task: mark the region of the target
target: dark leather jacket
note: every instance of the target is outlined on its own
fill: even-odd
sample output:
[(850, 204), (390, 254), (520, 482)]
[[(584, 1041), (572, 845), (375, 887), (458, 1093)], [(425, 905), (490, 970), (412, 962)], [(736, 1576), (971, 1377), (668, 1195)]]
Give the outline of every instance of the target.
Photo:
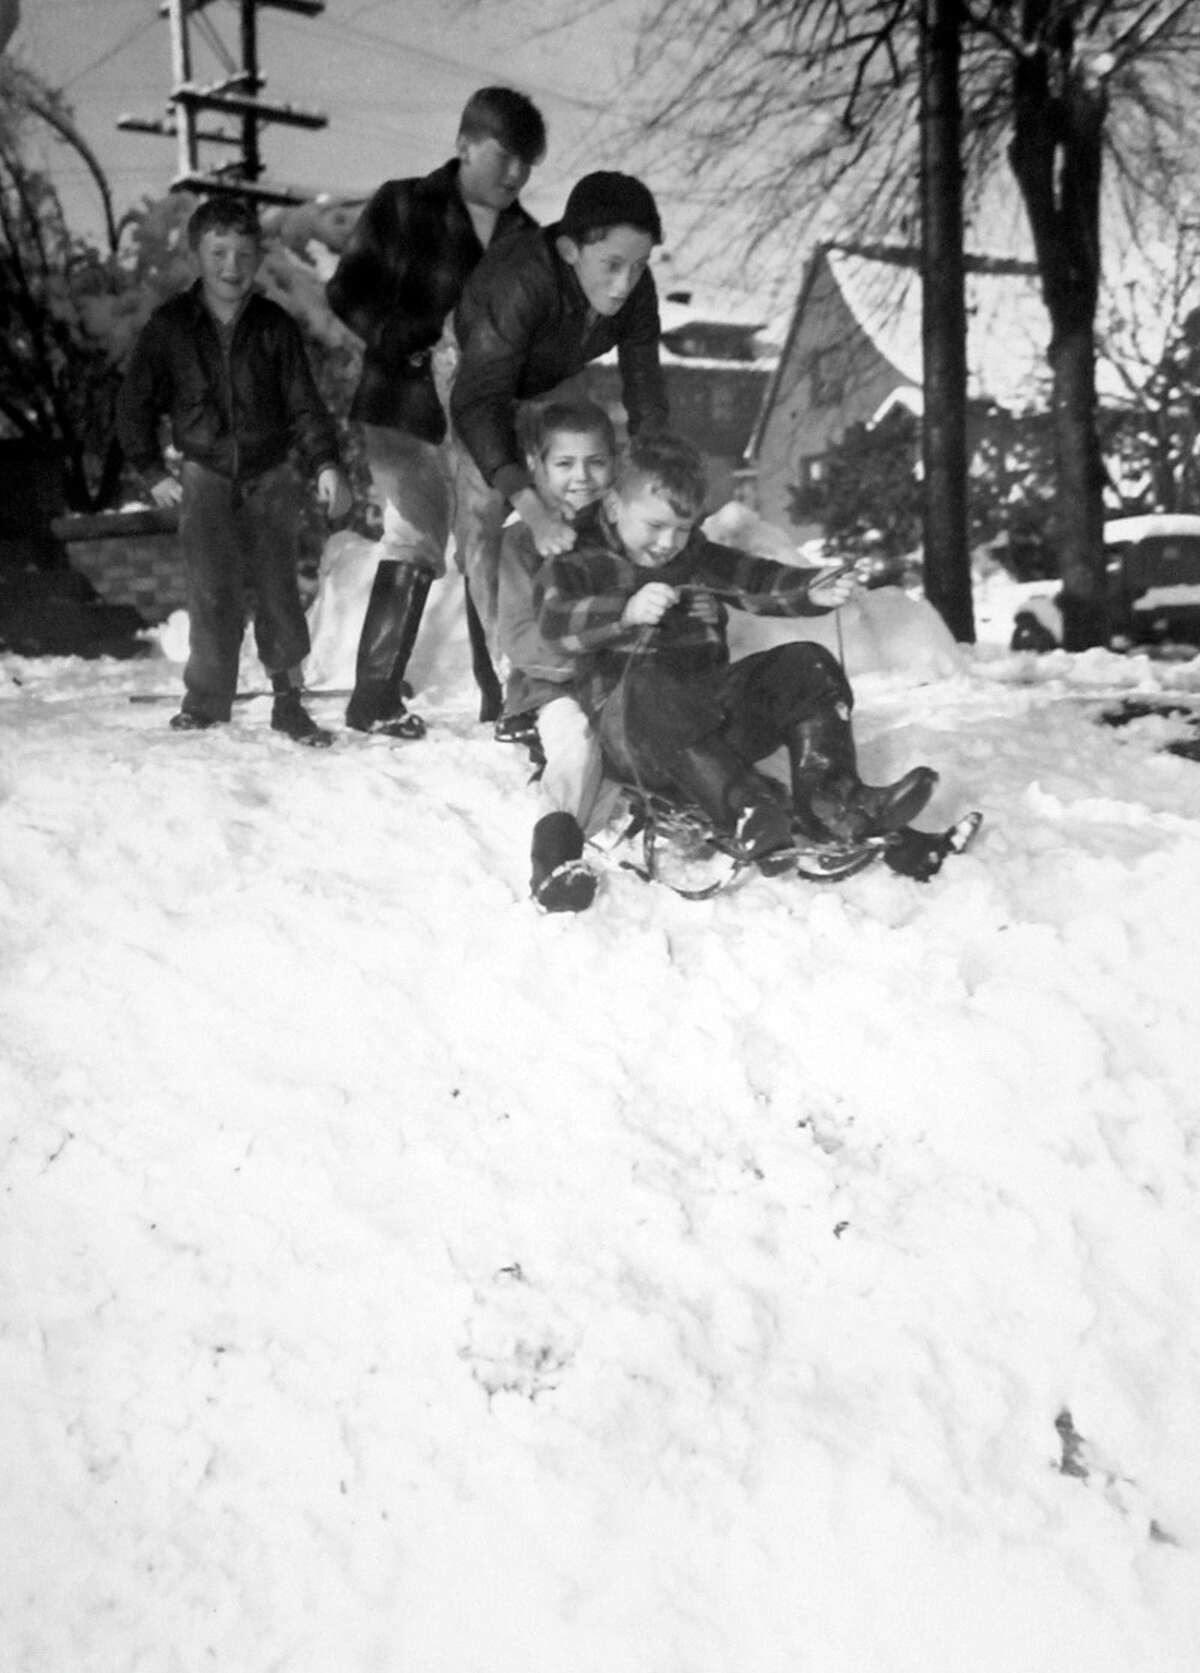
[(126, 459), (149, 482), (164, 474), (158, 424), (163, 414), (169, 419), (173, 443), (184, 456), (234, 481), (246, 481), (283, 462), (294, 447), (310, 474), (339, 459), (336, 429), (316, 386), (298, 325), (280, 305), (253, 291), (236, 321), (228, 353), (198, 283), (155, 310), (136, 342), (117, 402), (117, 433)]
[(561, 258), (556, 246), (556, 226), (525, 233), (491, 250), (466, 284), (455, 318), (461, 358), (450, 401), (454, 425), (487, 482), (509, 497), (531, 483), (515, 430), (516, 403), (548, 392), (615, 347), (630, 433), (663, 426), (668, 422), (668, 402), (659, 357), (660, 320), (654, 279), (647, 269), (615, 316), (594, 316), (572, 268)]
[[(434, 386), (429, 357), (469, 275), (485, 254), (457, 186), (459, 163), (454, 159), (425, 177), (387, 181), (377, 190), (360, 215), (326, 293), (333, 312), (364, 342), (361, 378), (349, 414), (361, 422), (397, 428), (431, 442), (439, 442), (446, 432), (446, 417)], [(518, 203), (500, 212), (489, 248), (495, 248), (514, 233), (537, 224)]]

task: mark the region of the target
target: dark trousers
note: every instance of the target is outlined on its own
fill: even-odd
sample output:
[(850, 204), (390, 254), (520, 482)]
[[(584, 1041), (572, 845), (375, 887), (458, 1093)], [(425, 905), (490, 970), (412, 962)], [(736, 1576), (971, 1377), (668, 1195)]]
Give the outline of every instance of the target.
[(298, 666), (309, 653), (310, 639), (296, 579), (297, 541), (302, 490), (291, 467), (283, 464), (246, 483), (237, 484), (193, 462), (184, 461), (179, 533), (185, 567), (189, 628), (189, 653), (184, 675), (184, 709), (212, 720), (228, 720), (236, 688), (240, 650), (248, 606), (252, 605), (257, 653), (269, 674), (282, 673)]
[(764, 759), (785, 744), (794, 726), (842, 705), (848, 714), (853, 697), (842, 667), (827, 649), (814, 643), (798, 642), (753, 654), (720, 671), (681, 678), (651, 658), (634, 658), (622, 682), (605, 701), (595, 723), (604, 752), (617, 776), (637, 779), (650, 788), (670, 788), (672, 757), (710, 737), (718, 737), (748, 764)]

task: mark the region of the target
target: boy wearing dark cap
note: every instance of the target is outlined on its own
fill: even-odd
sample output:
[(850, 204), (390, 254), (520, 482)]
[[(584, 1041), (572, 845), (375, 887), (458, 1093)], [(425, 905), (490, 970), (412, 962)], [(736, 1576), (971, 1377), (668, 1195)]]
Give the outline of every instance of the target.
[[(483, 488), (510, 504), (527, 526), (543, 558), (570, 550), (576, 537), (571, 526), (539, 499), (517, 436), (518, 404), (547, 395), (581, 372), (588, 363), (616, 349), (630, 435), (666, 426), (669, 407), (659, 357), (660, 325), (656, 289), (648, 263), (663, 235), (655, 198), (639, 179), (611, 171), (583, 177), (570, 193), (562, 218), (550, 227), (522, 233), (488, 253), (467, 282), (454, 317), (461, 358), (449, 403), (467, 489), (477, 495)], [(490, 633), (495, 624), (498, 550), (483, 540), (463, 556), (472, 591)]]

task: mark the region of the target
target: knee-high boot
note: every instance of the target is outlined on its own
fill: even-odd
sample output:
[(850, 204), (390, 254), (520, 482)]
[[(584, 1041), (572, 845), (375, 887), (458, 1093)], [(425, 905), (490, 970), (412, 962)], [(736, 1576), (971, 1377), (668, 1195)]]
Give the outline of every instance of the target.
[(855, 748), (849, 715), (837, 708), (795, 724), (788, 738), (795, 820), (804, 835), (815, 841), (839, 840), (852, 841), (901, 829), (926, 805), (937, 782), (937, 772), (926, 766), (916, 767), (889, 785), (867, 786), (858, 777)]
[(402, 684), (413, 649), (432, 579), (431, 572), (421, 566), (383, 559), (377, 567), (358, 644), (355, 686), (346, 711), (346, 724), (355, 729), (405, 739), (420, 738), (425, 732), (424, 720), (406, 710)]
[(791, 837), (788, 809), (771, 794), (770, 786), (720, 737), (711, 735), (674, 752), (665, 763), (677, 788), (700, 807), (718, 830), (733, 836), (747, 858), (756, 858), (788, 844)]

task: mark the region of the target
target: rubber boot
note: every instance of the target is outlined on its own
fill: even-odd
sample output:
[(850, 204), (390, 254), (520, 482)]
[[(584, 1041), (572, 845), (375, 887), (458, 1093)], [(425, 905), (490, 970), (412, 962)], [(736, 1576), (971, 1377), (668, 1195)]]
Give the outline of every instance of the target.
[(503, 706), (503, 691), (493, 666), (482, 621), (475, 606), (469, 583), (464, 579), (465, 605), (473, 675), (480, 692), (480, 722), (494, 722), (500, 717)]
[(756, 859), (791, 842), (791, 824), (787, 808), (772, 796), (768, 785), (720, 737), (710, 736), (675, 753), (667, 764), (676, 786), (707, 815), (717, 830), (733, 836), (745, 859)]
[(811, 841), (854, 841), (902, 829), (927, 803), (937, 782), (937, 772), (924, 765), (913, 769), (891, 784), (868, 787), (858, 777), (855, 749), (849, 715), (840, 706), (817, 717), (797, 723), (787, 739), (796, 827)]
[(582, 858), (584, 841), (582, 829), (574, 817), (566, 812), (556, 811), (542, 816), (534, 827), (531, 854), (531, 895), (546, 912), (582, 911), (591, 905), (597, 889), (597, 877)]
[(270, 726), (295, 741), (310, 747), (323, 748), (331, 746), (334, 740), (331, 732), (317, 725), (303, 705), (297, 680), (287, 673), (276, 673), (271, 676), (274, 696)]
[(424, 567), (392, 560), (381, 560), (375, 574), (357, 649), (355, 686), (346, 711), (346, 724), (355, 730), (404, 739), (420, 738), (425, 732), (425, 721), (406, 710), (402, 683), (413, 650), (433, 574)]
[(947, 858), (963, 853), (970, 846), (982, 821), (980, 812), (970, 812), (946, 830), (931, 833), (908, 828), (901, 829), (883, 852), (884, 863), (896, 873), (919, 882), (927, 882), (938, 873)]

